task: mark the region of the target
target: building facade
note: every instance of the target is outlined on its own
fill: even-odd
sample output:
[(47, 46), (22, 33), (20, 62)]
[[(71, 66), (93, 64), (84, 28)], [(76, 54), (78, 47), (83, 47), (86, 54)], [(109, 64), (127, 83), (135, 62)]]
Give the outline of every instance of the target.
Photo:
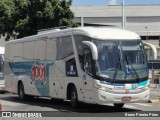
[[(160, 5), (128, 5), (126, 6), (125, 7), (125, 29), (137, 32), (138, 33), (142, 36), (159, 36), (160, 34)], [(106, 6), (72, 6), (71, 9), (74, 13), (75, 14), (75, 18), (74, 21), (78, 23), (81, 23), (82, 21), (86, 24), (113, 26), (115, 27), (122, 28), (122, 6), (110, 6), (104, 5)]]
[[(160, 4), (156, 5), (129, 5), (125, 6), (124, 11), (125, 20), (124, 18), (125, 23), (124, 25), (126, 30), (128, 30), (133, 31), (137, 33), (141, 36), (142, 40), (144, 40), (156, 46), (158, 51), (158, 59), (160, 59), (160, 49), (159, 45), (160, 37)], [(107, 27), (107, 26), (111, 27), (122, 28), (122, 14), (123, 14), (121, 5), (105, 5), (101, 6), (72, 6), (71, 9), (74, 12), (75, 16), (74, 21), (82, 25), (87, 26), (91, 25), (92, 26), (100, 26)], [(152, 59), (152, 54), (151, 50), (147, 48), (146, 50), (148, 55), (149, 59)]]

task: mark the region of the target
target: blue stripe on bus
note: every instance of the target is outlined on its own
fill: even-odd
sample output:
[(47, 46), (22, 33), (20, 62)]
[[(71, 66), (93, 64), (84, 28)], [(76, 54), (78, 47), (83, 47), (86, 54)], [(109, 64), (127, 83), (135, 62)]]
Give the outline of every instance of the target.
[[(30, 78), (30, 81), (35, 81), (33, 82), (36, 87), (37, 90), (41, 96), (49, 96), (49, 70), (50, 66), (51, 66), (55, 63), (52, 61), (30, 61), (28, 62), (11, 62), (9, 63), (12, 71), (16, 76), (26, 75), (27, 76)], [(41, 74), (41, 72), (44, 72), (44, 71), (42, 71), (44, 64), (46, 66), (45, 71), (44, 75), (46, 76), (42, 76), (41, 77), (40, 79), (37, 74), (37, 78), (33, 75), (33, 73), (38, 74), (38, 70), (39, 70), (39, 74)], [(35, 67), (35, 72), (33, 72), (33, 68)], [(45, 77), (45, 81), (44, 78), (44, 77)]]
[(146, 86), (148, 84), (148, 80), (145, 81), (141, 82), (140, 81), (139, 86)]
[[(114, 86), (125, 86), (125, 84), (117, 84), (104, 81), (100, 81), (100, 83), (109, 85)], [(133, 83), (130, 85), (133, 86), (136, 84), (137, 84), (137, 87), (141, 86), (142, 87), (147, 85), (148, 81), (148, 80), (138, 83)]]

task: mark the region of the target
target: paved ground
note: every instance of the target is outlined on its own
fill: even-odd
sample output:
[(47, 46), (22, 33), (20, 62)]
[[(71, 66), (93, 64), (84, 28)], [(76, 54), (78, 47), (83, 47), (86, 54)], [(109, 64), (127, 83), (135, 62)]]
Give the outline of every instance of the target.
[(160, 102), (160, 85), (155, 85), (151, 84), (150, 87), (150, 102)]
[[(125, 117), (127, 118), (121, 117), (116, 117), (121, 114), (134, 112), (134, 113), (138, 112), (151, 111), (160, 111), (160, 104), (158, 103), (139, 103), (125, 104), (124, 108), (123, 108), (119, 110), (115, 109), (112, 104), (102, 105), (94, 105), (82, 104), (82, 105), (79, 110), (74, 109), (71, 107), (69, 102), (67, 101), (62, 101), (58, 103), (54, 103), (49, 100), (51, 99), (38, 98), (40, 99), (37, 98), (33, 100), (26, 101), (24, 102), (20, 101), (17, 95), (9, 94), (4, 94), (6, 95), (1, 95), (1, 100), (0, 100), (3, 106), (3, 111), (52, 111), (52, 113), (51, 114), (56, 116), (58, 117), (46, 118), (38, 118), (40, 120), (44, 120), (42, 119), (48, 120), (52, 119), (53, 120), (98, 120), (96, 119), (103, 120), (132, 120), (136, 119), (141, 120), (148, 120), (152, 119), (156, 120), (160, 119), (155, 117), (150, 118), (144, 117), (139, 118), (131, 117)], [(13, 118), (0, 118), (0, 120), (25, 120), (30, 120), (32, 119), (37, 120), (37, 118)], [(115, 117), (108, 117), (110, 115), (115, 116)], [(69, 115), (64, 117), (65, 113)]]
[(83, 103), (79, 109), (74, 109), (70, 106), (70, 102), (68, 101), (61, 101), (57, 103), (52, 102), (50, 99), (46, 98), (36, 98), (32, 100), (26, 101), (20, 101), (17, 95), (12, 94), (8, 93), (10, 94), (4, 94), (0, 96), (1, 98), (0, 102), (1, 102), (3, 111), (36, 111), (50, 111), (67, 112), (72, 112), (78, 115), (80, 114), (78, 113), (92, 113), (96, 114), (100, 113), (104, 114), (109, 113), (128, 112), (141, 111), (160, 111), (160, 104), (159, 102), (149, 103), (135, 103), (125, 104), (124, 108), (123, 108), (120, 110), (115, 109), (112, 104), (100, 105), (96, 105), (84, 104)]
[[(80, 108), (78, 110), (71, 107), (69, 101), (61, 101), (57, 103), (54, 103), (50, 101), (52, 100), (45, 98), (36, 98), (32, 100), (26, 101), (20, 101), (17, 95), (11, 94), (10, 93), (4, 94), (0, 94), (0, 101), (2, 105), (2, 110), (5, 111), (52, 111), (51, 115), (55, 115), (59, 118), (55, 117), (51, 119), (60, 120), (66, 119), (67, 120), (69, 119), (72, 120), (97, 120), (97, 118), (103, 120), (107, 120), (105, 119), (109, 117), (103, 117), (101, 116), (106, 116), (112, 114), (113, 116), (117, 116), (121, 114), (133, 112), (155, 111), (159, 112), (160, 110), (160, 101), (154, 101), (158, 99), (160, 99), (160, 87), (156, 87), (156, 88), (152, 86), (150, 90), (150, 99), (153, 101), (150, 103), (139, 103), (125, 104), (124, 108), (123, 108), (119, 110), (115, 109), (112, 104), (100, 105), (96, 105), (82, 104)], [(126, 120), (131, 120), (135, 119), (134, 117), (120, 118), (119, 117), (113, 118), (114, 117), (108, 119), (115, 120), (119, 119)], [(146, 120), (147, 120), (151, 119), (151, 118), (142, 118), (141, 116), (141, 120), (145, 119)], [(67, 117), (63, 117), (67, 112), (69, 116)], [(0, 118), (0, 120), (6, 120), (6, 118)], [(45, 120), (49, 120), (51, 118), (45, 118)], [(153, 119), (155, 120), (157, 119), (158, 120), (158, 118), (152, 118)], [(75, 116), (73, 117), (69, 117), (70, 115)], [(95, 117), (88, 117), (92, 115)], [(13, 118), (16, 120), (17, 120), (17, 118)], [(135, 118), (138, 119), (140, 118)]]

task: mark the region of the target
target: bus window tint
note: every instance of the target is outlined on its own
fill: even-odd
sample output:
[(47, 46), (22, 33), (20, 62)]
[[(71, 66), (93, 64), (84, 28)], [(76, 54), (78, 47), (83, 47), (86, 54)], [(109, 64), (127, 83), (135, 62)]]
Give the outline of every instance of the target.
[(63, 36), (65, 37), (61, 37), (59, 48), (60, 52), (59, 54), (60, 56), (59, 55), (60, 59), (63, 59), (70, 56), (74, 54), (72, 42), (71, 36)]

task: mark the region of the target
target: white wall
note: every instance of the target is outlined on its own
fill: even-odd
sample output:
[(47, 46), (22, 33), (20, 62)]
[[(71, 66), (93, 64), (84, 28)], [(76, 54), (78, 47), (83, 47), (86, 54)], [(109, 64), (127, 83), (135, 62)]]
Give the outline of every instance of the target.
[[(160, 5), (127, 5), (129, 6), (125, 6), (125, 12), (126, 20), (125, 29), (130, 30), (136, 32), (140, 35), (145, 36), (149, 35), (153, 36), (157, 36), (160, 35)], [(122, 28), (122, 6), (116, 6), (118, 5), (112, 6), (103, 5), (101, 6), (72, 6), (71, 9), (74, 12), (75, 16), (74, 21), (77, 22), (81, 23), (81, 17), (83, 17), (84, 23), (98, 24), (109, 25), (117, 26), (118, 28)]]
[(5, 39), (2, 35), (0, 38), (0, 46), (4, 47), (5, 45)]

